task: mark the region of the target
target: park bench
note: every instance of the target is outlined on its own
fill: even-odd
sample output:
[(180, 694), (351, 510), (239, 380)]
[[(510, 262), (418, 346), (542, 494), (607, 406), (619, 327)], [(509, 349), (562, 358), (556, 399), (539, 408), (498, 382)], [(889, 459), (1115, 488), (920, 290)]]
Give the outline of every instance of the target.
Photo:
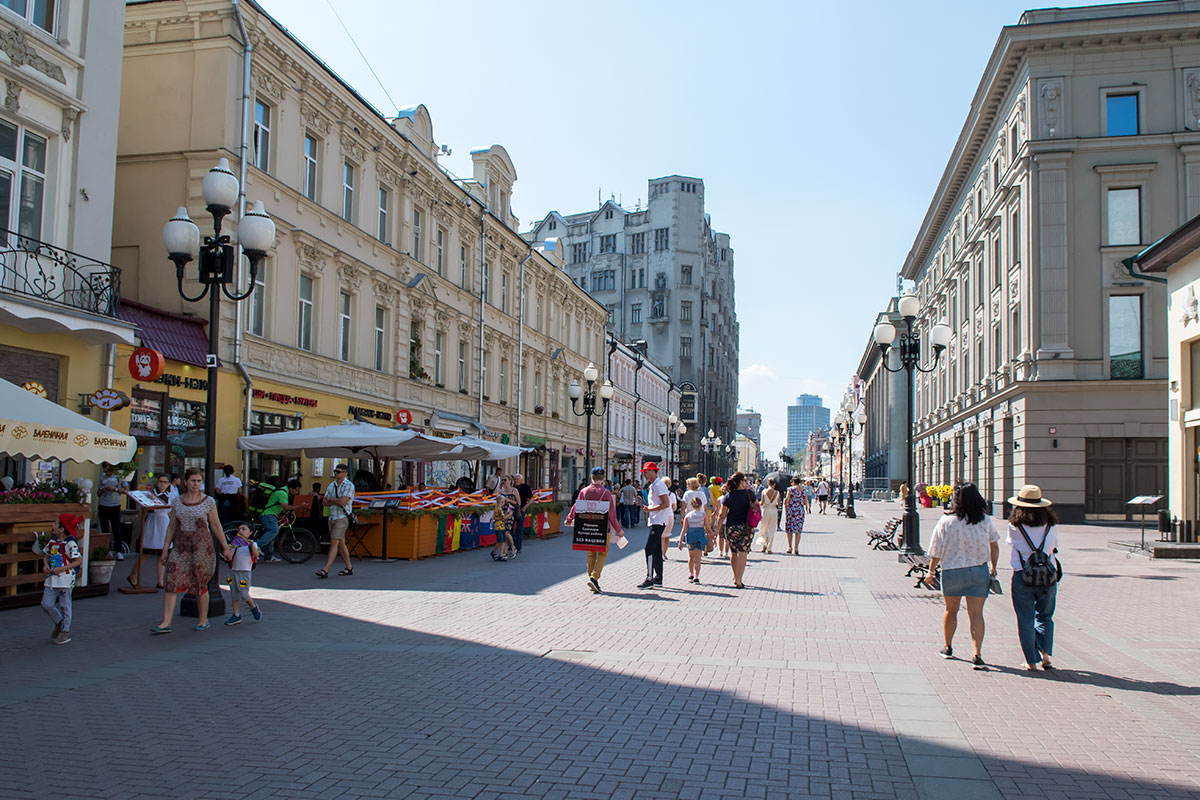
[[(913, 588), (921, 588), (929, 572), (929, 567), (931, 559), (930, 555), (901, 555), (900, 561), (909, 565), (909, 569), (906, 573), (906, 577), (916, 576), (918, 578)], [(932, 576), (931, 585), (927, 588), (940, 589), (940, 567)]]
[(868, 544), (877, 550), (893, 550), (898, 549), (898, 545), (894, 540), (896, 533), (900, 526), (901, 522), (901, 518), (895, 518), (890, 520), (884, 525), (883, 530), (868, 530), (867, 532), (869, 539)]

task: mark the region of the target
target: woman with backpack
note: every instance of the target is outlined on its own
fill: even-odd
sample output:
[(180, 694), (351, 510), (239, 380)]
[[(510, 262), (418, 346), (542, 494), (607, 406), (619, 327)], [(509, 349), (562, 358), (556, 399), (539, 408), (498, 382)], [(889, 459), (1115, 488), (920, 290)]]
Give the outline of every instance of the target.
[(1014, 570), (1011, 585), (1012, 601), (1017, 620), (1018, 635), (1027, 670), (1036, 670), (1039, 663), (1044, 670), (1054, 669), (1050, 660), (1053, 648), (1053, 616), (1056, 604), (1057, 584), (1061, 577), (1061, 568), (1054, 555), (1057, 551), (1057, 534), (1052, 528), (1058, 521), (1050, 500), (1043, 498), (1039, 486), (1024, 484), (1017, 495), (1007, 500), (1013, 508), (1009, 520), (1007, 543), (1011, 546), (1011, 565)]

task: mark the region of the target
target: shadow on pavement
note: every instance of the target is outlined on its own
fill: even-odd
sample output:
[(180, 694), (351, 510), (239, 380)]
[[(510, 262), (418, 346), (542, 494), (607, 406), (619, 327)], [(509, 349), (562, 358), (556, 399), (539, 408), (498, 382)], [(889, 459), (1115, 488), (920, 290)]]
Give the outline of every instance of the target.
[(1168, 696), (1200, 696), (1200, 687), (1186, 686), (1168, 681), (1144, 681), (1074, 668), (1056, 668), (1052, 670), (1028, 670), (1019, 667), (995, 666), (996, 670), (1016, 674), (1033, 679), (1053, 681), (1065, 681), (1103, 688)]

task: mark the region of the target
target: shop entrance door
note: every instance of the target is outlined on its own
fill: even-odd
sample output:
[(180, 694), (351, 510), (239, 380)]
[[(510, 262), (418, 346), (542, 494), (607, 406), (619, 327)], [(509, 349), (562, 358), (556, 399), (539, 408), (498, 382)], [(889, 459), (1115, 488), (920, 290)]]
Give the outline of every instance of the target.
[(1104, 438), (1095, 437), (1086, 439), (1085, 462), (1085, 514), (1133, 519), (1132, 511), (1126, 504), (1127, 500), (1137, 495), (1165, 494), (1167, 482), (1167, 440), (1158, 438)]

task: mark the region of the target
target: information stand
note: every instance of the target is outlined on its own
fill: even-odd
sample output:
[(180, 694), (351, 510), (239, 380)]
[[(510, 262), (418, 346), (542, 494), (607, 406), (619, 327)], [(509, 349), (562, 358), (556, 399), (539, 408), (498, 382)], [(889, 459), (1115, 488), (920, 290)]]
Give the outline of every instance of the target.
[(143, 558), (143, 552), (145, 517), (146, 511), (170, 508), (168, 504), (163, 504), (158, 496), (153, 491), (130, 491), (126, 494), (138, 507), (139, 522), (138, 555), (131, 581), (125, 586), (119, 586), (118, 591), (125, 594), (136, 594), (157, 593), (158, 589), (153, 586), (141, 586), (140, 581), (140, 574)]
[(371, 557), (370, 560), (387, 563), (399, 560), (395, 558), (390, 558), (387, 556), (388, 548), (388, 524), (389, 512), (399, 506), (400, 501), (395, 499), (378, 499), (370, 501), (368, 508), (374, 511), (382, 511), (382, 529), (381, 533), (382, 541), (382, 552), (380, 557)]
[(1145, 515), (1148, 507), (1156, 505), (1164, 497), (1161, 495), (1144, 495), (1137, 496), (1126, 502), (1129, 505), (1140, 507), (1142, 516), (1141, 521), (1141, 550), (1147, 550), (1145, 535)]

